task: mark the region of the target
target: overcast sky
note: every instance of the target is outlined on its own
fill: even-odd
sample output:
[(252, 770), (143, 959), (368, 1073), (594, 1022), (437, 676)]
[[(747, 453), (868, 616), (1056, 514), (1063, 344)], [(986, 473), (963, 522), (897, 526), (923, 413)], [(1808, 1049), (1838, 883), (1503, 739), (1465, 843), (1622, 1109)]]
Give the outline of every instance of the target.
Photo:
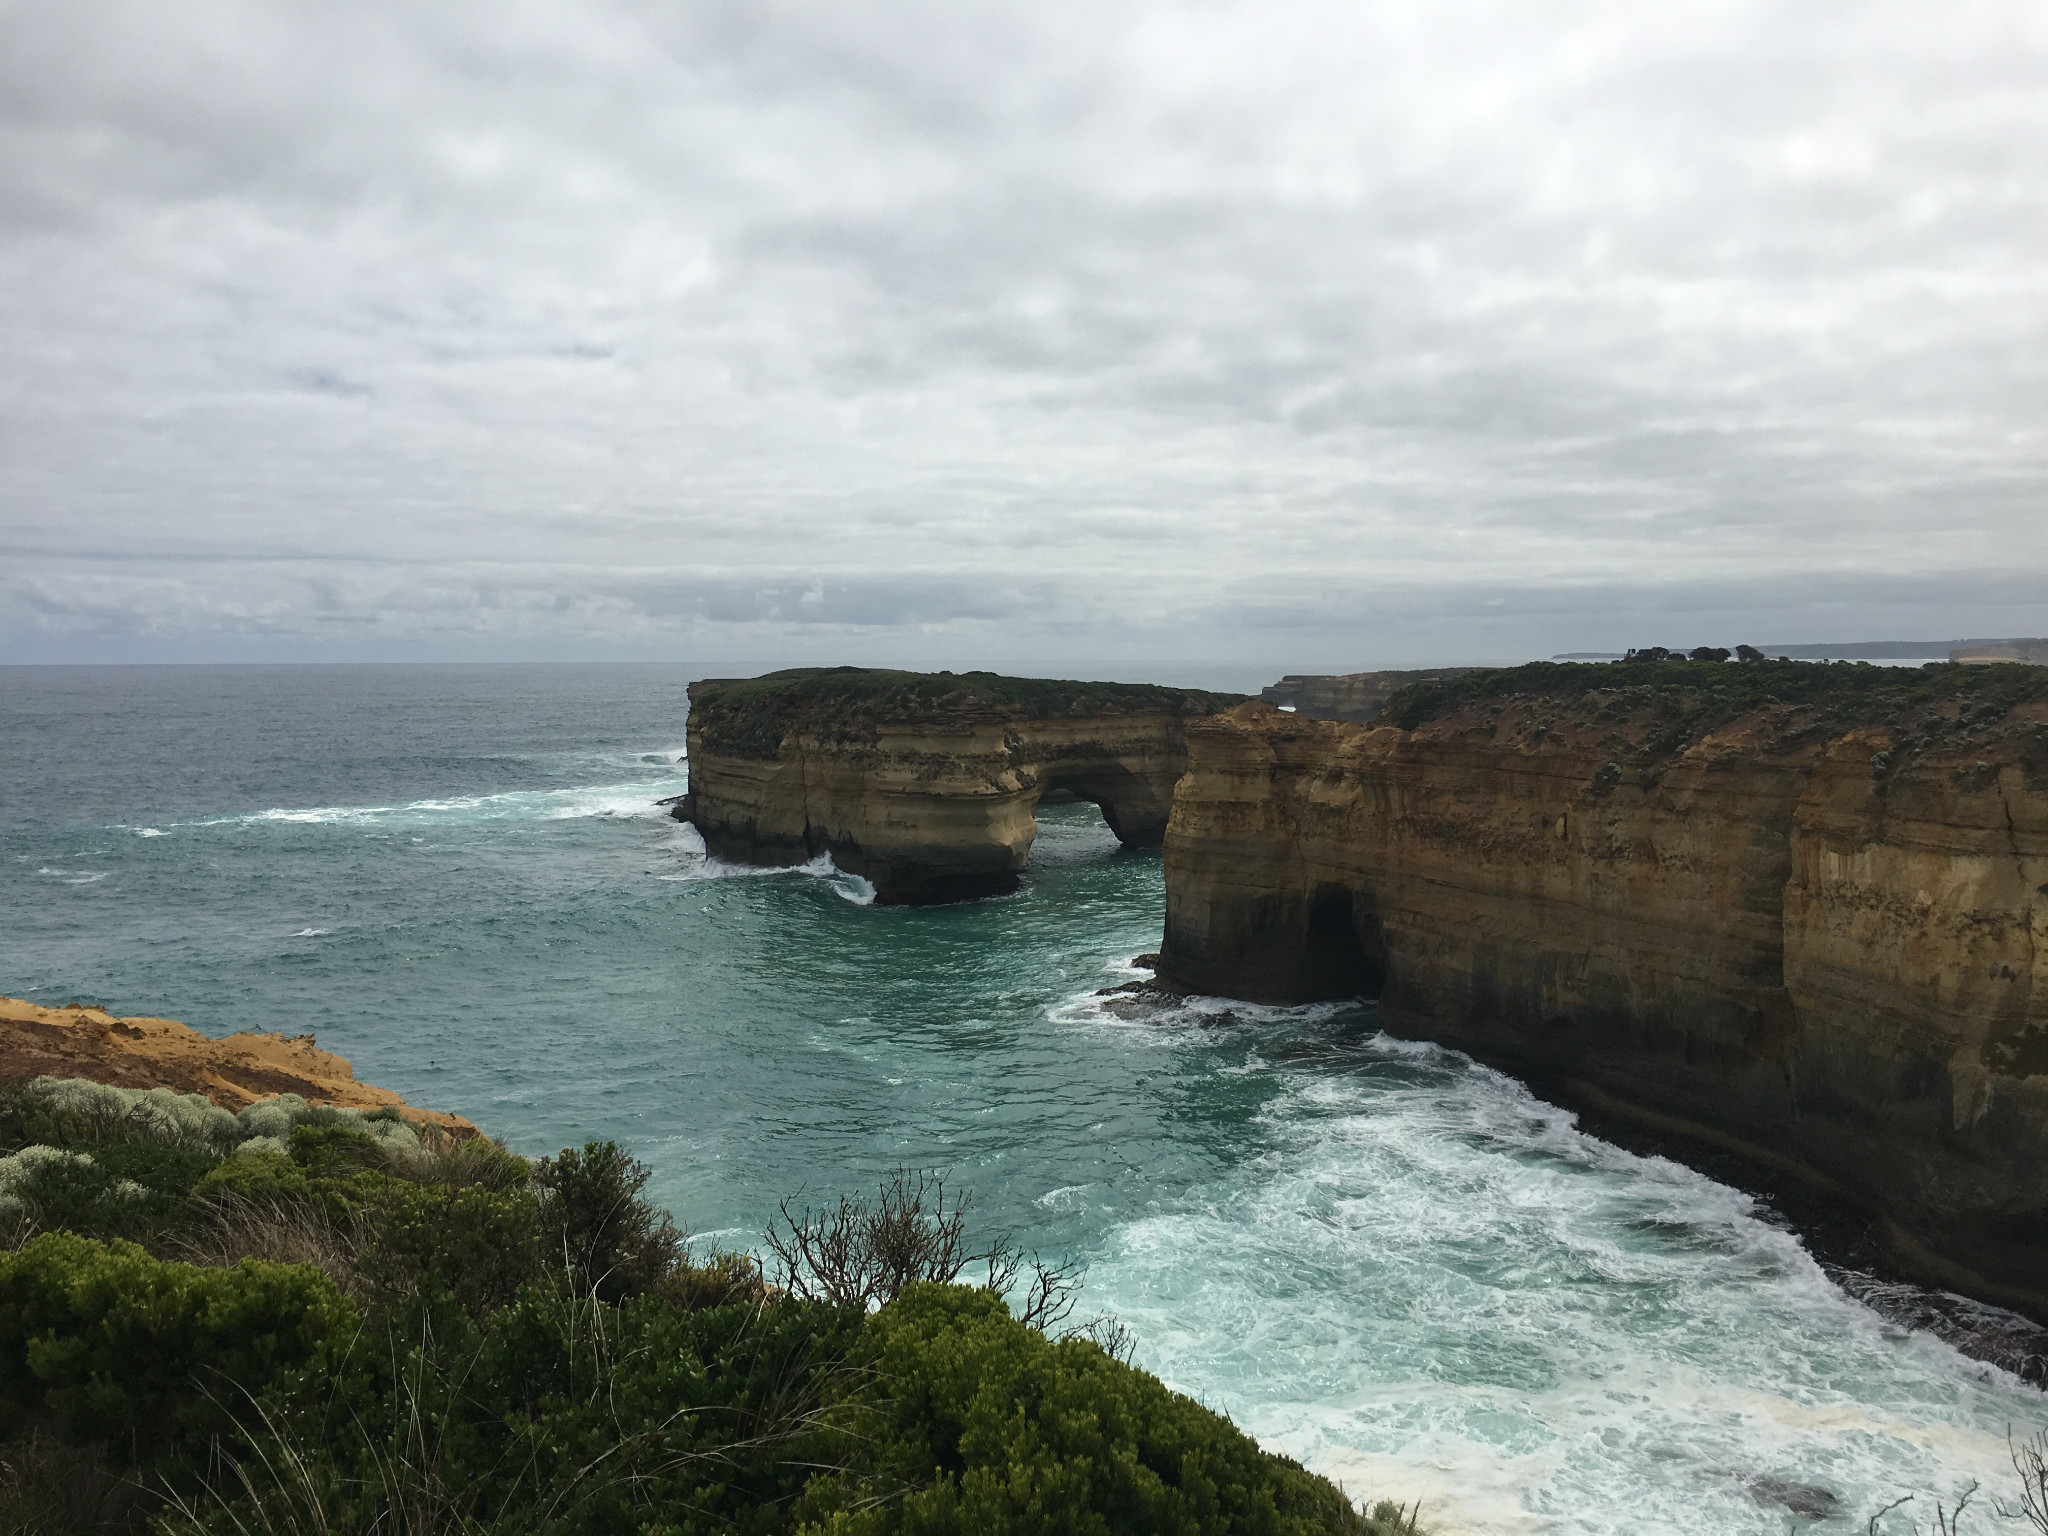
[(0, 0), (0, 659), (674, 658), (730, 666), (803, 662), (1371, 665), (1625, 646), (2048, 634), (2048, 5), (2017, 3), (1626, 3), (741, 4)]

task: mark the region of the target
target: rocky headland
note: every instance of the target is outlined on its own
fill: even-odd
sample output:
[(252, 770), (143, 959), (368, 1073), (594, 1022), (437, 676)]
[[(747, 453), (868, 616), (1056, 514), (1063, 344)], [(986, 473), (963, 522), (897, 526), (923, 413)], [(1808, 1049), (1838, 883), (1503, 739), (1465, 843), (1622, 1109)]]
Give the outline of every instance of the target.
[(0, 996), (0, 1080), (28, 1080), (39, 1076), (87, 1080), (115, 1087), (199, 1094), (232, 1113), (264, 1098), (293, 1093), (313, 1104), (373, 1111), (391, 1107), (416, 1125), (435, 1126), (462, 1139), (480, 1134), (476, 1126), (462, 1116), (418, 1108), (390, 1090), (357, 1081), (349, 1061), (316, 1046), (312, 1036), (244, 1032), (213, 1039), (177, 1021), (148, 1017), (118, 1017), (88, 1004), (53, 1007)]
[(1471, 667), (1410, 670), (1386, 670), (1346, 674), (1290, 674), (1263, 689), (1259, 697), (1277, 707), (1317, 718), (1367, 722), (1377, 719), (1391, 697), (1401, 689), (1417, 683), (1444, 681), (1483, 669)]
[(1064, 792), (1096, 804), (1125, 846), (1157, 845), (1164, 835), (1175, 785), (1185, 771), (1187, 725), (1242, 701), (1236, 696), (1154, 686), (1008, 678), (985, 672), (925, 674), (850, 668), (790, 670), (752, 679), (693, 682), (687, 740), (691, 789), (673, 813), (696, 826), (712, 856), (750, 865), (790, 865), (829, 854), (838, 868), (868, 878), (883, 904), (923, 904), (1005, 894), (1016, 889), (1036, 833), (1034, 812), (1043, 796)]
[(1315, 720), (1255, 702), (1186, 725), (1189, 760), (1164, 846), (1168, 911), (1159, 972), (1165, 984), (1257, 1001), (1373, 995), (1388, 1030), (1461, 1048), (1599, 1116), (1729, 1154), (1868, 1214), (1895, 1264), (1921, 1278), (2048, 1319), (2048, 676), (2023, 666), (1888, 668), (1667, 662), (1482, 671), (1397, 692), (1374, 725)]

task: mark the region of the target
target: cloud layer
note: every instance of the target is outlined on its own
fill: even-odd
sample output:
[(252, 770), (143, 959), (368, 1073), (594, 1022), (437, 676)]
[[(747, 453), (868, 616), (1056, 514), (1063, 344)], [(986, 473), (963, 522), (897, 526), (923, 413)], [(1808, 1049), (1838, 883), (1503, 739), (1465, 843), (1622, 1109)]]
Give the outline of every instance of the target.
[(762, 658), (1245, 657), (1352, 663), (1682, 641), (2048, 631), (2048, 14), (2029, 4), (1316, 5), (670, 5), (522, 0), (413, 6), (19, 0), (0, 10), (0, 657), (597, 654)]

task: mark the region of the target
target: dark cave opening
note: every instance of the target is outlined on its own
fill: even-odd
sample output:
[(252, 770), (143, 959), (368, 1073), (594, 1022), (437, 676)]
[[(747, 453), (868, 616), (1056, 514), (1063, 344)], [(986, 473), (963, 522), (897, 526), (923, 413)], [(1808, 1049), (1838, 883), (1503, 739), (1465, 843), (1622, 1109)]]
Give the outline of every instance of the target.
[(1298, 982), (1302, 996), (1319, 1000), (1359, 996), (1378, 998), (1384, 983), (1384, 963), (1362, 935), (1361, 913), (1352, 891), (1338, 884), (1319, 884), (1310, 903)]

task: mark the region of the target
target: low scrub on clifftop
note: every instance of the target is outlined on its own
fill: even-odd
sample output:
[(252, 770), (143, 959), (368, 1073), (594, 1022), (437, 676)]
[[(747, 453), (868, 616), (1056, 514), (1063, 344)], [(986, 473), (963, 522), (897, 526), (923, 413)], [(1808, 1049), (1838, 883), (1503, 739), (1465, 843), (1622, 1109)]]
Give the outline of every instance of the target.
[(690, 685), (692, 726), (707, 750), (739, 757), (772, 757), (784, 734), (794, 728), (860, 730), (877, 722), (922, 721), (967, 714), (1023, 719), (1123, 714), (1205, 715), (1239, 704), (1244, 696), (1154, 685), (1009, 677), (985, 671), (929, 673), (842, 667), (790, 669), (755, 678), (703, 680)]
[(1390, 1535), (1410, 1528), (1389, 1505), (1361, 1516), (1338, 1490), (1127, 1363), (1128, 1339), (1104, 1321), (1057, 1336), (1067, 1279), (1006, 1245), (970, 1246), (961, 1203), (929, 1176), (899, 1175), (874, 1198), (784, 1214), (769, 1239), (780, 1273), (734, 1253), (693, 1258), (672, 1220), (644, 1197), (648, 1171), (608, 1141), (530, 1162), (485, 1139), (455, 1140), (390, 1118), (271, 1100), (235, 1117), (198, 1099), (42, 1079), (0, 1090), (0, 1532), (148, 1531), (203, 1536), (250, 1532), (680, 1536), (684, 1534), (1142, 1532)]
[(1391, 695), (1381, 719), (1409, 731), (1475, 704), (1520, 700), (1656, 711), (1694, 737), (1764, 706), (1788, 706), (1807, 712), (1815, 722), (1845, 729), (1897, 721), (1919, 713), (1932, 729), (1934, 720), (1984, 723), (2000, 719), (2020, 704), (2048, 701), (2048, 668), (2013, 665), (1968, 666), (1940, 663), (1914, 668), (1784, 661), (1728, 662), (1661, 660), (1592, 664), (1538, 662), (1515, 668), (1481, 670), (1408, 686)]

